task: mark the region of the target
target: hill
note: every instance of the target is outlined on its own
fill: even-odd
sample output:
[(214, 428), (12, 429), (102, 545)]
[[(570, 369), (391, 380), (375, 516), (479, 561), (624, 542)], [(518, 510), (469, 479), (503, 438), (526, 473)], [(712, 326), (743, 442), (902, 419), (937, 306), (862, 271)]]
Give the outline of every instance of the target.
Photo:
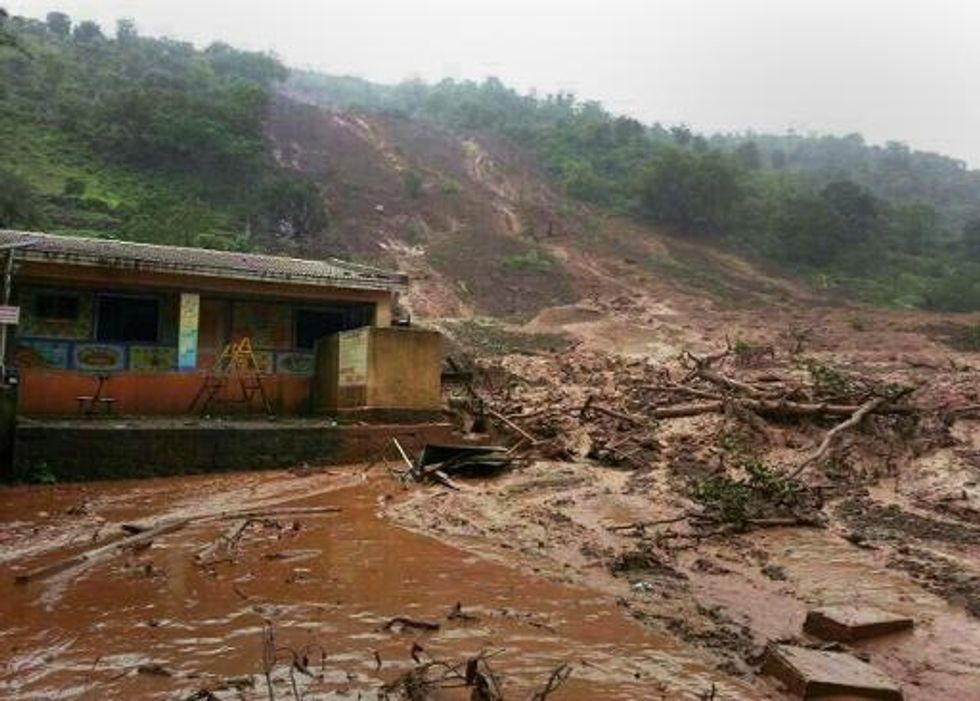
[(868, 147), (858, 139), (697, 135), (682, 127), (648, 126), (567, 95), (520, 96), (499, 82), (383, 85), (284, 68), (275, 58), (218, 44), (199, 50), (184, 42), (140, 36), (132, 22), (121, 22), (111, 38), (96, 25), (51, 12), (45, 21), (14, 17), (5, 26), (12, 45), (0, 48), (0, 136), (9, 146), (0, 157), (0, 225), (139, 240), (313, 255), (340, 253), (371, 262), (402, 265), (419, 279), (416, 312), (432, 316), (478, 313), (528, 319), (545, 307), (575, 301), (608, 282), (593, 263), (600, 258), (727, 299), (747, 299), (775, 288), (801, 293), (795, 278), (821, 293), (897, 306), (958, 310), (980, 309), (980, 225), (974, 218), (978, 175), (945, 157), (910, 152), (902, 146)]

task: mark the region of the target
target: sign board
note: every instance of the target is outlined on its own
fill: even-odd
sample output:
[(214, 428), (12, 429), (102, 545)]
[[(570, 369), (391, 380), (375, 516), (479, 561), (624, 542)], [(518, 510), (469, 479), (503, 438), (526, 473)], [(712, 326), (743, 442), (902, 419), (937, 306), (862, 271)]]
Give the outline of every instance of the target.
[(358, 387), (367, 385), (368, 363), (368, 329), (362, 329), (339, 334), (338, 387)]
[(0, 324), (9, 325), (15, 325), (19, 324), (20, 316), (20, 307), (16, 306), (8, 306), (0, 305)]
[(197, 367), (197, 356), (200, 308), (200, 298), (198, 294), (192, 293), (180, 293), (180, 306), (177, 363), (180, 370), (191, 370)]

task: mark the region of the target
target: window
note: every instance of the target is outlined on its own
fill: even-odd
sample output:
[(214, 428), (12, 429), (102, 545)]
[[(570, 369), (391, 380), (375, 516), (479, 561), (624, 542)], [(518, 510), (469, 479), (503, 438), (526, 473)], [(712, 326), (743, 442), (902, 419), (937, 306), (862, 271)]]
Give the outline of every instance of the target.
[(105, 295), (98, 298), (97, 319), (97, 340), (107, 342), (157, 342), (159, 334), (159, 300), (153, 298)]
[(80, 312), (80, 298), (76, 295), (68, 294), (39, 292), (35, 295), (33, 309), (34, 316), (40, 319), (71, 321), (78, 319)]
[(313, 350), (316, 340), (348, 328), (346, 321), (346, 316), (341, 310), (331, 311), (325, 311), (301, 309), (296, 311), (296, 348)]

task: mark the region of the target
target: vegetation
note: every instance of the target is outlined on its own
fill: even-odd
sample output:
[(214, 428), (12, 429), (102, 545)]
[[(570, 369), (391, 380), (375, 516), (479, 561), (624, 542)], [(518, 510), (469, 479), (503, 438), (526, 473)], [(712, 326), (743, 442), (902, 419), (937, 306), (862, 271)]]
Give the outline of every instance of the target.
[(787, 477), (780, 471), (755, 458), (741, 458), (739, 467), (744, 473), (744, 477), (734, 478), (723, 474), (711, 476), (695, 485), (692, 496), (705, 507), (705, 512), (723, 522), (743, 524), (751, 519), (771, 517), (774, 513), (791, 512), (805, 505), (809, 498), (802, 484)]
[[(859, 136), (823, 137), (749, 134), (702, 136), (683, 126), (646, 125), (569, 94), (521, 95), (498, 80), (378, 85), (354, 78), (288, 70), (270, 55), (240, 51), (219, 42), (199, 51), (188, 43), (140, 36), (132, 21), (122, 20), (110, 37), (96, 24), (52, 11), (45, 20), (0, 16), (0, 223), (5, 226), (234, 249), (249, 248), (270, 237), (303, 240), (329, 227), (320, 187), (277, 166), (263, 137), (262, 121), (269, 96), (279, 82), (324, 104), (399, 113), (469, 131), (494, 132), (529, 149), (565, 194), (609, 211), (665, 227), (677, 236), (696, 237), (769, 263), (827, 290), (838, 290), (876, 303), (955, 311), (980, 310), (980, 173), (951, 158), (912, 151), (900, 143), (869, 147)], [(404, 174), (405, 197), (415, 200), (432, 193), (453, 196), (459, 185), (449, 181), (427, 185), (419, 172)], [(551, 264), (546, 257), (506, 260), (509, 267), (543, 270)]]
[(0, 48), (0, 137), (6, 147), (0, 159), (0, 227), (43, 228), (64, 233), (94, 234), (128, 239), (223, 248), (251, 247), (250, 232), (295, 237), (320, 231), (327, 225), (321, 198), (314, 185), (275, 167), (262, 136), (262, 119), (270, 86), (286, 78), (287, 70), (272, 56), (239, 51), (221, 43), (198, 52), (190, 43), (141, 37), (131, 21), (120, 21), (112, 38), (93, 22), (74, 23), (65, 13), (51, 12), (44, 21), (15, 17), (7, 19)]
[(531, 148), (568, 196), (670, 228), (679, 236), (699, 236), (777, 265), (826, 289), (838, 289), (876, 303), (957, 311), (980, 309), (980, 172), (968, 170), (962, 162), (935, 154), (914, 152), (903, 145), (867, 146), (859, 136), (829, 137), (740, 135), (700, 136), (685, 127), (646, 126), (632, 119), (607, 113), (598, 103), (577, 101), (571, 94), (522, 95), (491, 78), (481, 83), (446, 80), (431, 86), (414, 80), (395, 86), (378, 85), (357, 79), (294, 70), (289, 79), (290, 87), (326, 104), (390, 112), (439, 122), (463, 130), (493, 131)]

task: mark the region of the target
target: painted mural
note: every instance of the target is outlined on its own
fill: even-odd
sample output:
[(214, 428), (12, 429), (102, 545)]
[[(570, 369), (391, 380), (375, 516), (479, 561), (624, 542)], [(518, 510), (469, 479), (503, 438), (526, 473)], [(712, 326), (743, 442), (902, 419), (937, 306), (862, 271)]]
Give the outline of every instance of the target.
[(278, 373), (294, 375), (312, 375), (314, 368), (314, 355), (310, 353), (294, 352), (278, 353), (276, 357), (276, 369)]
[(113, 371), (126, 369), (126, 345), (116, 344), (86, 343), (74, 345), (73, 364), (76, 369), (90, 371)]
[(70, 344), (62, 342), (31, 340), (19, 340), (17, 345), (16, 360), (18, 367), (27, 368), (64, 369), (68, 367), (70, 355)]
[(250, 338), (253, 348), (280, 349), (289, 349), (292, 345), (292, 317), (290, 308), (282, 305), (247, 302), (235, 302), (233, 306), (233, 324), (232, 335), (233, 339)]
[(173, 370), (177, 365), (177, 349), (172, 347), (150, 346), (131, 346), (129, 350), (129, 369), (136, 371), (155, 371), (159, 372)]
[(56, 339), (83, 340), (91, 337), (93, 328), (94, 295), (87, 293), (78, 292), (78, 315), (73, 318), (50, 318), (38, 317), (34, 312), (37, 306), (37, 296), (48, 291), (43, 289), (25, 288), (19, 291), (19, 303), (22, 309), (22, 314), (17, 333), (22, 336)]

